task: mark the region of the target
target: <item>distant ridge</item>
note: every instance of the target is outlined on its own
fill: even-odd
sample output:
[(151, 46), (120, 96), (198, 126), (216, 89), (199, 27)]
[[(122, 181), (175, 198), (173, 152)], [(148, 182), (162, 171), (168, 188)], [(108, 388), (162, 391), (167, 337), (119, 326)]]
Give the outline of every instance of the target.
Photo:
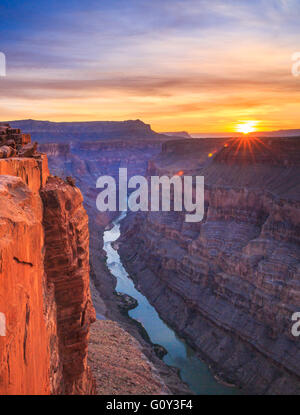
[(20, 120), (8, 121), (13, 128), (20, 128), (25, 132), (31, 134), (33, 140), (41, 142), (90, 141), (105, 139), (126, 139), (135, 138), (139, 139), (148, 138), (159, 138), (164, 136), (152, 130), (150, 125), (145, 123), (140, 120), (114, 121), (96, 121), (74, 122), (53, 122), (28, 119), (26, 120)]
[[(49, 142), (92, 141), (111, 139), (144, 139), (148, 138), (161, 139), (170, 139), (170, 137), (179, 138), (217, 138), (240, 137), (241, 133), (236, 132), (216, 133), (194, 133), (190, 134), (185, 131), (181, 131), (157, 133), (147, 124), (140, 120), (112, 121), (94, 121), (72, 122), (56, 122), (28, 119), (23, 120), (3, 121), (8, 123), (14, 128), (18, 128), (27, 133), (31, 134), (33, 140), (39, 141), (40, 143)], [(289, 130), (268, 131), (251, 133), (249, 136), (262, 137), (300, 137), (300, 129), (287, 129)]]

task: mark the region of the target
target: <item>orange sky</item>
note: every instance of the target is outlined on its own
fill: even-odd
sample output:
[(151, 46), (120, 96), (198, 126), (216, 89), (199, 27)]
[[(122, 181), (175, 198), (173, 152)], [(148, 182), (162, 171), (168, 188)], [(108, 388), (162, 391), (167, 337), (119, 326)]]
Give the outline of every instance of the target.
[(134, 0), (128, 5), (124, 2), (118, 2), (121, 8), (113, 8), (109, 2), (104, 2), (105, 6), (90, 10), (76, 9), (70, 14), (67, 9), (62, 9), (57, 19), (57, 9), (34, 9), (40, 19), (25, 20), (19, 27), (12, 20), (6, 29), (3, 49), (7, 57), (7, 76), (0, 78), (0, 116), (2, 120), (30, 118), (57, 121), (113, 120), (138, 119), (151, 124), (156, 131), (223, 132), (235, 131), (238, 124), (247, 120), (256, 121), (258, 130), (269, 130), (299, 128), (300, 77), (292, 76), (292, 54), (300, 49), (299, 3), (292, 0), (238, 2), (231, 0), (226, 3), (216, 0), (209, 2), (185, 0), (184, 4), (178, 0), (162, 2), (138, 2)]

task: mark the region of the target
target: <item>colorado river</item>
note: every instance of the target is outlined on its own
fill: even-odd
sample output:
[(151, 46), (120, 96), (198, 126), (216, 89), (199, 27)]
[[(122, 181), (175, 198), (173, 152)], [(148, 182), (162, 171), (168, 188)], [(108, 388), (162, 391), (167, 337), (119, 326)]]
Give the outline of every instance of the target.
[(133, 282), (129, 277), (117, 251), (112, 247), (112, 243), (116, 241), (120, 235), (120, 222), (127, 216), (125, 211), (113, 223), (113, 228), (103, 233), (104, 249), (107, 255), (107, 265), (111, 273), (116, 277), (117, 281), (116, 291), (127, 294), (135, 298), (138, 302), (138, 306), (129, 312), (130, 317), (141, 323), (147, 332), (152, 342), (152, 343), (162, 345), (168, 352), (163, 359), (165, 363), (179, 369), (181, 377), (189, 386), (192, 391), (197, 394), (223, 395), (226, 394), (240, 394), (236, 388), (227, 387), (217, 382), (213, 376), (207, 365), (197, 358), (196, 354), (186, 343), (183, 339), (178, 338), (175, 332), (161, 319), (153, 306), (148, 302), (147, 298), (136, 289)]

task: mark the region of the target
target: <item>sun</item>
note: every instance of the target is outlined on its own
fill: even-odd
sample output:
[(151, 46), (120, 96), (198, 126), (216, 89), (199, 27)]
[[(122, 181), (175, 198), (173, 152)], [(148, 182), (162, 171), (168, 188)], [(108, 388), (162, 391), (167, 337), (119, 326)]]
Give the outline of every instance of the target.
[(256, 127), (258, 123), (258, 121), (246, 121), (242, 123), (236, 125), (236, 131), (244, 134), (248, 134), (252, 132), (256, 131)]

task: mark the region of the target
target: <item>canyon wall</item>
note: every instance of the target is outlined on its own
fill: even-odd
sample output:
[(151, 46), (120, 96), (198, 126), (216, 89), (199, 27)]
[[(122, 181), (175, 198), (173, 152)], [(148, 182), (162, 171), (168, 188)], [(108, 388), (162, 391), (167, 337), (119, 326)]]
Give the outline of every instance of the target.
[(83, 200), (80, 190), (59, 178), (50, 177), (45, 185), (41, 190), (41, 195), (44, 207), (43, 225), (45, 234), (45, 270), (48, 282), (54, 286), (55, 298), (57, 310), (58, 349), (62, 363), (62, 370), (66, 394), (88, 394), (92, 392), (93, 385), (90, 381), (92, 377), (87, 364), (87, 352), (90, 324), (95, 321), (95, 311), (91, 301), (89, 283), (89, 242), (88, 219), (87, 214), (82, 204)]
[(41, 254), (44, 244), (42, 224), (43, 210), (39, 196), (30, 191), (20, 178), (9, 176), (0, 176), (0, 259), (0, 310), (5, 316), (6, 321), (5, 336), (0, 337), (0, 394), (50, 394), (50, 379), (49, 375), (50, 359), (49, 336), (44, 315), (44, 309), (43, 298), (45, 289), (44, 284), (44, 276), (43, 259)]
[(36, 151), (36, 145), (30, 143), (30, 136), (21, 134), (18, 129), (12, 129), (6, 124), (1, 124), (0, 133), (0, 304), (0, 311), (5, 318), (0, 337), (0, 394), (72, 394), (76, 393), (89, 394), (95, 392), (95, 384), (87, 364), (87, 352), (90, 324), (95, 318), (89, 290), (88, 220), (82, 205), (81, 192), (70, 183), (53, 177), (49, 174), (46, 156)]
[(163, 151), (149, 163), (149, 174), (172, 175), (179, 171), (186, 174), (203, 175), (205, 180), (205, 215), (203, 221), (193, 224), (185, 222), (184, 212), (146, 212), (130, 213), (121, 226), (123, 234), (119, 249), (123, 262), (134, 281), (168, 323), (197, 350), (200, 357), (208, 362), (218, 377), (226, 381), (237, 385), (249, 393), (270, 394), (300, 394), (300, 348), (299, 339), (291, 334), (293, 312), (299, 311), (300, 303), (299, 273), (300, 187), (299, 181), (300, 167), (300, 139), (264, 139), (217, 141), (211, 147), (206, 140), (172, 142), (164, 144)]

